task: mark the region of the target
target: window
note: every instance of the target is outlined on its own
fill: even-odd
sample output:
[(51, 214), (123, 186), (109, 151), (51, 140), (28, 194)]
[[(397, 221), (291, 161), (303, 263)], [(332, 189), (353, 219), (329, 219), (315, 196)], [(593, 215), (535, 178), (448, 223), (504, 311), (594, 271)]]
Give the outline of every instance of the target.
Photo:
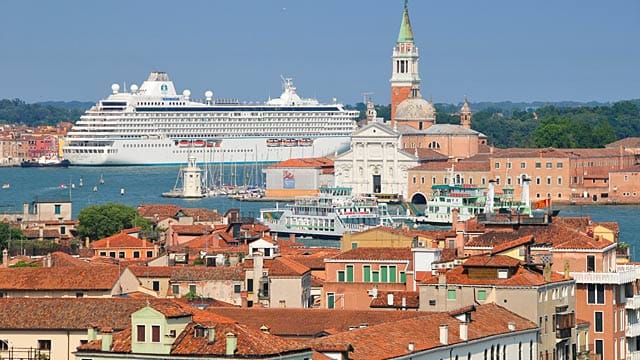
[(480, 301), (485, 301), (486, 299), (486, 290), (479, 290), (477, 295), (477, 299)]
[(5, 351), (9, 349), (8, 342), (8, 340), (4, 339), (2, 340), (0, 340), (0, 351)]
[(372, 280), (375, 284), (376, 283), (380, 282), (380, 272), (378, 271), (373, 271), (372, 274)]
[(145, 325), (137, 325), (136, 328), (136, 338), (137, 342), (145, 342), (146, 340), (145, 334), (146, 328), (145, 330)]
[(84, 293), (82, 292), (76, 292), (76, 298), (82, 298), (84, 297)]
[(541, 169), (541, 163), (540, 162), (536, 162), (535, 164), (535, 168), (539, 169), (540, 167)]
[(123, 251), (119, 252), (118, 253), (118, 258), (125, 258), (125, 252), (121, 252)]
[(140, 252), (138, 251), (134, 251), (133, 254), (133, 258), (140, 258)]
[(106, 257), (107, 253), (105, 251), (101, 251), (100, 253), (99, 251), (99, 256), (103, 256)]
[(522, 168), (520, 169), (525, 169), (526, 167), (526, 162), (521, 162), (520, 167)]
[(109, 252), (109, 256), (113, 258), (117, 257), (116, 256), (116, 252)]
[(557, 177), (557, 183), (558, 185), (562, 185), (562, 177)]
[(451, 301), (455, 301), (456, 299), (456, 290), (454, 289), (448, 289), (447, 292), (447, 300)]
[(589, 272), (595, 272), (595, 256), (593, 255), (587, 255), (587, 267), (586, 271)]
[(234, 287), (234, 292), (235, 294), (239, 294), (241, 291), (241, 285), (239, 284), (235, 284)]
[(599, 311), (595, 311), (597, 312), (594, 312), (594, 331), (598, 333), (604, 332), (603, 331), (603, 312)]
[(563, 168), (563, 164), (562, 162), (558, 162), (556, 165), (557, 168)]
[(160, 342), (160, 326), (158, 325), (152, 325), (152, 336), (151, 341), (154, 342)]
[(600, 356), (600, 359), (604, 359), (603, 355), (604, 351), (603, 340), (601, 339), (596, 339), (595, 342), (595, 353)]
[(352, 265), (347, 265), (346, 268), (346, 281), (349, 282), (354, 282), (354, 266)]
[(152, 258), (153, 256), (153, 251), (147, 251), (146, 253), (146, 257), (148, 258)]
[(605, 285), (603, 284), (589, 284), (587, 285), (588, 291), (588, 299), (587, 303), (590, 304), (604, 304), (605, 302), (605, 293), (604, 295)]
[(541, 183), (541, 179), (540, 177), (536, 177), (536, 185), (540, 185)]
[(333, 293), (328, 293), (327, 296), (327, 308), (330, 309), (334, 309), (335, 307), (335, 294)]
[(172, 287), (172, 291), (175, 296), (178, 296), (179, 294), (179, 285), (173, 285)]
[(152, 283), (152, 287), (153, 291), (159, 291), (160, 289), (160, 285), (159, 281), (153, 281)]
[(382, 266), (381, 268), (380, 266), (381, 276), (380, 281), (384, 283), (384, 282), (388, 282), (388, 269), (386, 266)]
[(337, 281), (340, 282), (345, 282), (345, 271), (341, 270), (340, 270), (338, 271), (337, 272)]
[(352, 243), (351, 244), (351, 248), (354, 249), (358, 247), (358, 243), (354, 242)]
[(371, 266), (369, 265), (364, 265), (363, 268), (363, 281), (366, 282), (371, 282)]
[(41, 350), (51, 350), (51, 340), (47, 339), (45, 340), (38, 340), (38, 349)]
[(546, 164), (546, 168), (549, 169), (553, 168), (552, 167), (552, 163), (551, 162), (547, 162)]
[(60, 215), (61, 213), (61, 205), (59, 204), (55, 204), (54, 207), (54, 211), (55, 215)]
[(547, 185), (551, 185), (552, 182), (551, 177), (547, 177), (546, 182)]
[(196, 285), (194, 284), (190, 284), (189, 287), (189, 292), (194, 293), (196, 293)]
[(406, 284), (406, 274), (403, 270), (401, 273), (400, 271), (400, 283)]
[(512, 164), (511, 162), (507, 162), (506, 165), (507, 169), (511, 169), (512, 168)]
[(495, 163), (495, 168), (498, 169), (500, 168), (500, 163), (498, 162)]

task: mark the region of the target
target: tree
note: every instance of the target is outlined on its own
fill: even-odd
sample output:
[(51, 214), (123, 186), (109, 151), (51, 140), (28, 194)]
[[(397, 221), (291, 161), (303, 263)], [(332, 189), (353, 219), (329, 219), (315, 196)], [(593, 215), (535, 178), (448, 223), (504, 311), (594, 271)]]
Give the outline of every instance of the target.
[(10, 240), (11, 242), (23, 240), (27, 238), (21, 230), (10, 227), (9, 223), (0, 222), (0, 249), (8, 249), (11, 244), (9, 244)]
[(109, 203), (101, 205), (92, 205), (81, 210), (78, 216), (79, 223), (78, 228), (78, 233), (81, 238), (89, 237), (89, 239), (94, 240), (99, 239), (113, 235), (124, 229), (135, 227), (140, 227), (145, 231), (151, 229), (151, 225), (150, 221), (140, 216), (135, 208), (126, 205), (115, 203)]

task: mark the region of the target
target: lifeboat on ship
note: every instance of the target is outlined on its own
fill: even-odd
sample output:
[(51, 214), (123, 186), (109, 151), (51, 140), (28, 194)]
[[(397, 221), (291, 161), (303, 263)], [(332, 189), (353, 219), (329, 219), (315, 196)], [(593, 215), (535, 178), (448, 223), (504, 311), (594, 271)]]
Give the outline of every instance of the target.
[(280, 140), (278, 139), (267, 139), (267, 146), (270, 147), (276, 147), (280, 146)]
[(299, 139), (298, 141), (298, 145), (301, 146), (312, 146), (313, 144), (313, 140), (311, 139)]
[(178, 146), (182, 147), (186, 147), (190, 146), (191, 142), (187, 140), (180, 140), (178, 144)]
[(288, 147), (292, 147), (297, 145), (297, 140), (295, 139), (286, 139), (282, 140), (283, 145)]
[(196, 140), (193, 142), (193, 146), (198, 147), (204, 147), (205, 145), (205, 141), (203, 140)]

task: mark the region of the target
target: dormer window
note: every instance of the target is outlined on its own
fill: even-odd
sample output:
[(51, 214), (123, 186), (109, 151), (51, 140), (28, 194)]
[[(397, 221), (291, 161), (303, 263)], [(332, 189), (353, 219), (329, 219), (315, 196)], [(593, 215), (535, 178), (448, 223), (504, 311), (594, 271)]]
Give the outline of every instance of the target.
[(137, 325), (136, 328), (136, 338), (137, 342), (145, 342), (146, 340), (146, 326), (144, 325)]
[(197, 325), (194, 329), (194, 337), (198, 338), (199, 337), (204, 337), (207, 335), (206, 330), (206, 328), (198, 326)]
[(508, 269), (498, 269), (498, 279), (507, 279), (508, 277)]

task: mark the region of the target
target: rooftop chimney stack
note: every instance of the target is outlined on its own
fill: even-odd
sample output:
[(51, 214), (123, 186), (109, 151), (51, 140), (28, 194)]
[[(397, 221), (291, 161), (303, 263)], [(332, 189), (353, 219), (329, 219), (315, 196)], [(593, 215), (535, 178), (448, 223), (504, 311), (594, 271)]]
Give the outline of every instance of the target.
[(440, 343), (443, 345), (448, 345), (448, 325), (444, 324), (439, 326), (439, 335)]
[(411, 342), (409, 342), (408, 346), (408, 350), (409, 352), (413, 352), (415, 349), (415, 344), (412, 340)]
[(9, 261), (9, 257), (8, 250), (5, 248), (2, 253), (3, 255), (3, 267), (8, 267)]
[(234, 355), (237, 349), (237, 339), (236, 335), (230, 332), (226, 334), (226, 355), (229, 356)]
[(460, 334), (459, 336), (461, 340), (466, 341), (468, 340), (468, 322), (464, 321), (460, 323), (460, 331), (459, 329)]
[(509, 322), (508, 325), (508, 330), (512, 332), (516, 330), (516, 327), (515, 322)]
[(215, 326), (211, 326), (213, 327), (209, 327), (207, 332), (208, 338), (208, 342), (209, 344), (213, 344), (215, 341)]
[(101, 347), (101, 351), (105, 352), (109, 352), (111, 351), (112, 341), (113, 330), (110, 328), (104, 328), (101, 330), (102, 336)]

